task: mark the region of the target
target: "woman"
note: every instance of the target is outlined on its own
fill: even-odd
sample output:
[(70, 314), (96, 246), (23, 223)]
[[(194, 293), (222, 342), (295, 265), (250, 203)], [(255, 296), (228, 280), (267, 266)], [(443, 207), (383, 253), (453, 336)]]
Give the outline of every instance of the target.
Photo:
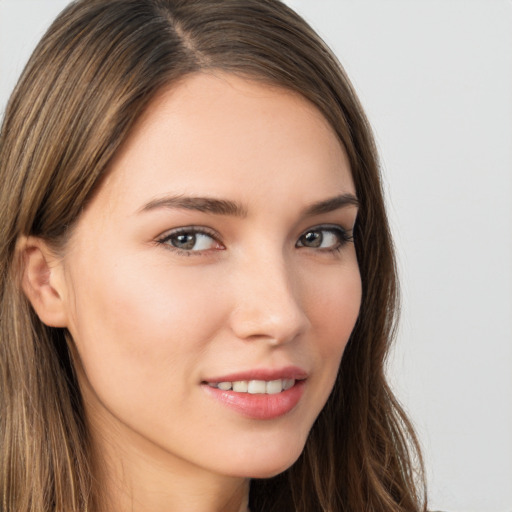
[(1, 341), (1, 493), (3, 510), (28, 511), (183, 511), (425, 511), (414, 455), (420, 455), (412, 429), (385, 382), (384, 362), (392, 334), (396, 301), (396, 275), (371, 132), (354, 92), (335, 58), (303, 20), (277, 0), (84, 0), (73, 3), (58, 17), (33, 54), (8, 105), (0, 140), (2, 244)]

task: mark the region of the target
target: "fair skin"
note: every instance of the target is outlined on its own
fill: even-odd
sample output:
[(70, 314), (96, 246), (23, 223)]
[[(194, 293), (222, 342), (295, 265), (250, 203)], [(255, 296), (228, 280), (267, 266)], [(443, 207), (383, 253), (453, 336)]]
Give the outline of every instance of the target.
[[(246, 511), (250, 478), (270, 477), (288, 468), (300, 455), (311, 427), (330, 394), (345, 346), (357, 318), (361, 297), (361, 283), (351, 231), (357, 215), (355, 192), (347, 157), (334, 132), (315, 107), (295, 93), (220, 73), (191, 75), (155, 98), (113, 161), (109, 173), (80, 218), (62, 254), (57, 258), (39, 238), (26, 239), (24, 290), (44, 323), (69, 329), (77, 348), (77, 371), (108, 510), (119, 512), (161, 512), (180, 509), (189, 512)], [(255, 394), (219, 388), (219, 382), (234, 381), (273, 382), (273, 392), (257, 390)]]

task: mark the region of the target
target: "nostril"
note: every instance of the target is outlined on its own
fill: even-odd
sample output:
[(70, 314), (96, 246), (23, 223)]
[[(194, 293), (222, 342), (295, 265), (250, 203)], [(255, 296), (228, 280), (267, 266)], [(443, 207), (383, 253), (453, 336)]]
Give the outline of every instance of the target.
[(259, 308), (239, 307), (231, 316), (231, 327), (234, 333), (241, 339), (251, 341), (264, 340), (269, 343), (275, 345), (291, 342), (305, 331), (306, 331), (309, 324), (306, 314), (298, 309), (294, 311), (283, 309), (272, 312), (268, 310), (270, 305), (266, 303), (266, 307)]
[(267, 244), (265, 253), (258, 252), (252, 253), (251, 261), (245, 260), (231, 275), (231, 284), (235, 293), (236, 304), (231, 313), (231, 328), (238, 338), (250, 341), (263, 340), (273, 344), (280, 344), (289, 342), (295, 339), (308, 328), (309, 320), (300, 292), (301, 288), (300, 276), (292, 275), (292, 266), (284, 260), (281, 252), (272, 254), (271, 249)]

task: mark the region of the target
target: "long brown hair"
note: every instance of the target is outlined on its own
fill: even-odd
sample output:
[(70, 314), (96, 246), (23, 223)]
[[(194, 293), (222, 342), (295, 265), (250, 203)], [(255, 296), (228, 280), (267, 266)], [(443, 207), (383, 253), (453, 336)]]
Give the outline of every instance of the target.
[(395, 263), (382, 194), (378, 162), (370, 128), (348, 78), (331, 52), (304, 20), (278, 0), (78, 0), (64, 10), (37, 46), (8, 104), (0, 134), (0, 466), (0, 509), (11, 512), (93, 512), (98, 506), (83, 408), (71, 360), (72, 340), (66, 330), (48, 327), (38, 319), (21, 290), (22, 262), (15, 245), (22, 235), (40, 236), (55, 248), (62, 247), (120, 145), (153, 97), (162, 88), (191, 73), (215, 68), (294, 90), (312, 102), (328, 120), (348, 153), (360, 207), (355, 233), (355, 241), (363, 287), (363, 299), (359, 317), (343, 357), (335, 388), (313, 427), (301, 458), (288, 470), (272, 479), (252, 481), (250, 503), (252, 512), (356, 512), (418, 512), (426, 509), (421, 458), (414, 431), (386, 383), (384, 367), (395, 323), (397, 288)]

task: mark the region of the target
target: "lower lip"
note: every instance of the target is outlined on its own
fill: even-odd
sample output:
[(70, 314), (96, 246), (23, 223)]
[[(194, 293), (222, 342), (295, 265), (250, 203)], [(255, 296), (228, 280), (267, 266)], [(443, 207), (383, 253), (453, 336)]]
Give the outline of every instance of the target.
[(295, 382), (294, 387), (276, 394), (258, 394), (240, 393), (232, 391), (224, 391), (210, 386), (206, 384), (202, 385), (206, 392), (215, 399), (244, 416), (252, 419), (265, 420), (271, 420), (282, 416), (293, 410), (297, 405), (303, 394), (305, 386), (305, 380)]

